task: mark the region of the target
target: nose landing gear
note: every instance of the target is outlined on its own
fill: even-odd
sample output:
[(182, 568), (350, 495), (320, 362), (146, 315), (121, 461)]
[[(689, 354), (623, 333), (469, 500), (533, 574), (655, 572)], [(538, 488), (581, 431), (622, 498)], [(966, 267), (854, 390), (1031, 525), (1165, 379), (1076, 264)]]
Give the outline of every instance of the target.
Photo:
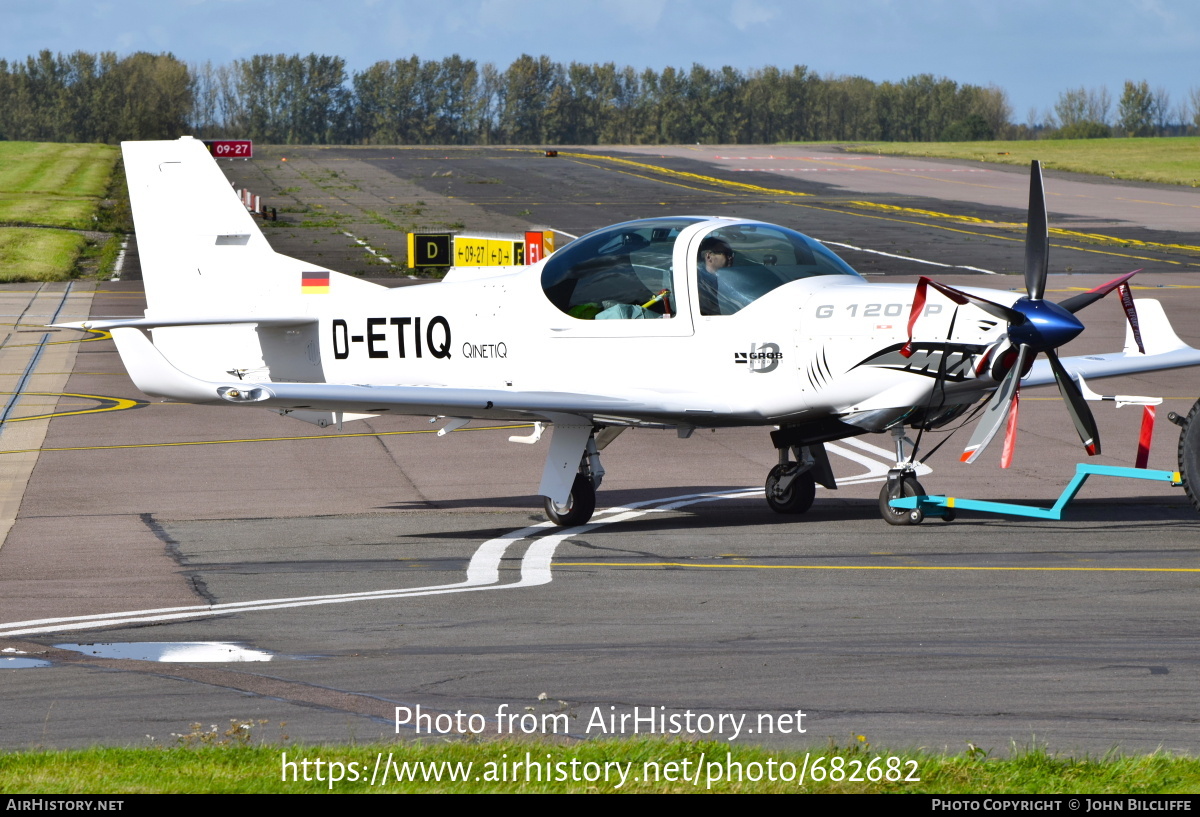
[[(888, 471), (888, 479), (879, 493), (879, 509), (882, 517), (888, 524), (896, 526), (918, 525), (925, 520), (926, 512), (919, 508), (896, 508), (891, 506), (890, 501), (894, 499), (928, 495), (916, 478), (916, 470), (914, 465), (916, 446), (905, 438), (903, 426), (890, 429), (896, 448), (896, 467)], [(932, 515), (939, 516), (947, 522), (955, 520), (955, 511), (951, 509), (937, 509)], [(912, 454), (906, 456), (905, 443), (913, 446)]]

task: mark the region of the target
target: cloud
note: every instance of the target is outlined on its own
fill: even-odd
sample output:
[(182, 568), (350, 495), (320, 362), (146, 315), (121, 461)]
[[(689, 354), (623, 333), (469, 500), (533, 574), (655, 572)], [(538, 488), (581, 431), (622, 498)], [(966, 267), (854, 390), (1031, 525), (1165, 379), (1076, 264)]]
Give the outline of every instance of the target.
[(744, 31), (771, 21), (780, 15), (778, 8), (769, 8), (758, 0), (734, 0), (730, 14), (732, 24), (740, 30)]

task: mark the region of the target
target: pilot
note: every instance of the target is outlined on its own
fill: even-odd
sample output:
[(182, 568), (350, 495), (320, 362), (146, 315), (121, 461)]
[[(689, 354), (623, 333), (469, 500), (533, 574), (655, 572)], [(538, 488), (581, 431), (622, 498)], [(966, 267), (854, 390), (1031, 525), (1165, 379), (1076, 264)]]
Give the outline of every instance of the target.
[(701, 315), (717, 315), (721, 314), (718, 304), (718, 271), (732, 265), (734, 256), (734, 251), (728, 242), (716, 236), (707, 236), (701, 243), (697, 259), (698, 279), (698, 290)]

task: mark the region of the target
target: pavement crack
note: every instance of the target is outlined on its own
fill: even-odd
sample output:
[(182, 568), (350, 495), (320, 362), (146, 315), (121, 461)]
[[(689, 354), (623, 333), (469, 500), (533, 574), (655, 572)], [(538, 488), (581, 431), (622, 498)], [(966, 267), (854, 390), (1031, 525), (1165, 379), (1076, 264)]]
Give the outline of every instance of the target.
[(205, 582), (201, 577), (199, 572), (190, 568), (187, 556), (182, 551), (178, 542), (171, 537), (166, 531), (155, 519), (153, 513), (140, 513), (139, 518), (154, 535), (163, 543), (167, 555), (180, 566), (187, 584), (190, 590), (209, 604), (215, 604), (219, 601), (209, 590)]

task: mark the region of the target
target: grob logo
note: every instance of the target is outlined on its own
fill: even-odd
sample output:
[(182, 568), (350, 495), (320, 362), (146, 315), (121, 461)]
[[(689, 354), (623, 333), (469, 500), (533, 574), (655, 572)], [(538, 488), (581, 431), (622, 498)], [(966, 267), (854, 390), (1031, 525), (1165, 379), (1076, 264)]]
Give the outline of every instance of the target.
[(760, 373), (766, 373), (775, 370), (783, 356), (778, 344), (769, 342), (761, 344), (751, 344), (750, 352), (734, 352), (734, 364), (746, 365), (751, 372)]

